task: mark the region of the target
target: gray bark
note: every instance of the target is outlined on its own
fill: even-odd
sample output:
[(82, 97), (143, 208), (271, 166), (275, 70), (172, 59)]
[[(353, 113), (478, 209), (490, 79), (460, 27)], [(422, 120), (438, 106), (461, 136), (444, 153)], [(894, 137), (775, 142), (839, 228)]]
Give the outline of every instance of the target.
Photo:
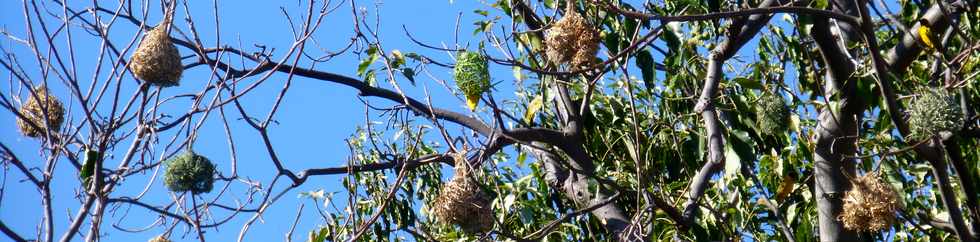
[[(533, 154), (543, 167), (545, 172), (545, 177), (548, 183), (551, 188), (562, 192), (567, 198), (571, 200), (579, 207), (586, 207), (609, 199), (611, 196), (607, 191), (600, 186), (598, 191), (594, 192), (589, 190), (589, 178), (586, 176), (563, 167), (561, 159), (550, 152), (535, 147), (547, 147), (545, 143), (533, 142), (534, 147), (530, 146), (522, 146), (527, 152)], [(630, 220), (623, 211), (613, 203), (608, 203), (591, 211), (592, 215), (599, 219), (614, 236), (617, 236), (625, 230), (629, 224)], [(566, 162), (575, 163), (571, 159)]]

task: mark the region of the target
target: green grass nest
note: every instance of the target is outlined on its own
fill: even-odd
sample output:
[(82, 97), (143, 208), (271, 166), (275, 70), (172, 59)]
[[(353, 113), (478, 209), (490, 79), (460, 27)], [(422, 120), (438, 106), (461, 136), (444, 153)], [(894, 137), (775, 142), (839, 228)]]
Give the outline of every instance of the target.
[(488, 63), (486, 58), (477, 52), (465, 51), (461, 51), (457, 57), (457, 61), (454, 68), (454, 77), (458, 88), (462, 91), (466, 98), (471, 109), (475, 108), (476, 102), (483, 93), (489, 90), (490, 86), (490, 78), (488, 70)]
[(771, 92), (764, 92), (758, 101), (757, 106), (757, 126), (759, 131), (764, 134), (774, 135), (785, 132), (790, 122), (790, 110), (782, 97), (775, 93)]
[(918, 94), (910, 104), (908, 109), (909, 119), (909, 126), (912, 138), (922, 139), (930, 137), (934, 135), (945, 135), (954, 133), (960, 130), (964, 122), (964, 118), (960, 106), (955, 97), (947, 91), (941, 88), (927, 88), (920, 90)]
[(197, 194), (210, 192), (213, 188), (214, 176), (216, 172), (214, 164), (206, 157), (188, 151), (165, 162), (167, 166), (164, 176), (164, 182), (168, 189), (175, 192), (190, 192)]

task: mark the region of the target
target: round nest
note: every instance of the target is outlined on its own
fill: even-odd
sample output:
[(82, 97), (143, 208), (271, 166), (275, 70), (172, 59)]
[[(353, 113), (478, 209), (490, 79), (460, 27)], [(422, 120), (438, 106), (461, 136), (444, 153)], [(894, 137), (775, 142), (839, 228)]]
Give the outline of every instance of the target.
[(184, 192), (189, 191), (195, 194), (206, 193), (211, 191), (213, 187), (215, 168), (214, 164), (206, 157), (188, 151), (165, 162), (167, 165), (164, 177), (164, 182), (168, 189), (175, 192)]
[(910, 104), (908, 109), (909, 117), (909, 125), (912, 137), (921, 139), (936, 135), (945, 136), (956, 132), (961, 129), (964, 119), (959, 103), (954, 96), (945, 90), (940, 88), (933, 89), (922, 89), (914, 100)]
[(600, 37), (598, 31), (584, 19), (581, 15), (577, 13), (573, 7), (569, 7), (564, 17), (555, 23), (548, 32), (545, 39), (546, 51), (548, 58), (557, 63), (565, 63), (570, 64), (570, 68), (574, 70), (582, 66), (590, 64), (593, 62), (598, 50)]
[(851, 180), (852, 186), (850, 190), (846, 192), (844, 199), (843, 211), (838, 218), (843, 224), (846, 229), (861, 232), (876, 232), (888, 229), (896, 220), (895, 213), (902, 206), (897, 193), (894, 188), (880, 179), (875, 171)]
[(61, 102), (53, 95), (49, 94), (48, 89), (44, 86), (34, 88), (35, 95), (30, 95), (27, 101), (21, 106), (19, 112), (25, 117), (17, 119), (17, 124), (22, 134), (29, 137), (41, 137), (45, 135), (45, 127), (52, 133), (58, 132), (64, 120), (64, 108)]
[(166, 30), (167, 24), (161, 24), (148, 32), (135, 51), (130, 61), (129, 66), (132, 71), (137, 78), (151, 84), (165, 87), (178, 85), (183, 71), (179, 53), (177, 49), (171, 41), (170, 37)]
[(162, 236), (159, 236), (151, 238), (148, 242), (170, 242), (172, 241)]
[(760, 132), (764, 134), (773, 135), (781, 133), (785, 131), (790, 120), (790, 111), (783, 98), (774, 92), (763, 92), (763, 93), (758, 102), (757, 107), (757, 126)]
[(481, 95), (490, 89), (490, 85), (487, 59), (479, 53), (467, 51), (461, 51), (457, 57), (457, 62), (454, 68), (454, 76), (457, 86), (463, 93), (466, 97), (468, 106), (473, 110)]
[(439, 196), (435, 200), (433, 206), (433, 214), (437, 220), (445, 223), (458, 225), (465, 233), (475, 234), (489, 231), (493, 225), (493, 214), (490, 205), (491, 198), (469, 176), (470, 172), (466, 164), (466, 158), (461, 154), (456, 156), (456, 163), (454, 176), (452, 180), (442, 186)]

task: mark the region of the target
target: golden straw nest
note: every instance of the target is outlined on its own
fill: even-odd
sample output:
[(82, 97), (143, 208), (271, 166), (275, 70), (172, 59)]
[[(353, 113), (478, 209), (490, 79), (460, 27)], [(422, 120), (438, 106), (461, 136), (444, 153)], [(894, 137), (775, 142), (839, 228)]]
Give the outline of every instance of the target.
[(178, 50), (171, 41), (170, 37), (166, 30), (168, 24), (164, 23), (146, 33), (145, 37), (140, 43), (130, 60), (129, 67), (137, 78), (149, 83), (165, 87), (178, 85), (183, 71)]
[(482, 190), (476, 182), (470, 177), (471, 173), (466, 163), (465, 155), (461, 153), (456, 155), (456, 163), (454, 175), (451, 181), (443, 185), (439, 195), (432, 204), (433, 214), (437, 220), (445, 223), (458, 225), (465, 233), (475, 234), (489, 231), (493, 225), (493, 215), (490, 202), (491, 202), (490, 196)]
[(36, 95), (29, 95), (28, 100), (21, 106), (19, 111), (25, 118), (17, 118), (17, 124), (22, 134), (29, 137), (39, 137), (44, 136), (46, 126), (53, 133), (58, 132), (64, 120), (64, 108), (62, 104), (54, 95), (50, 95), (48, 89), (44, 86), (40, 86), (33, 89)]
[(166, 238), (161, 235), (150, 239), (148, 242), (170, 242), (172, 241)]
[(548, 58), (557, 63), (565, 63), (570, 64), (570, 69), (576, 69), (582, 66), (591, 64), (596, 56), (600, 39), (599, 32), (591, 25), (579, 14), (575, 11), (574, 7), (569, 7), (564, 17), (555, 23), (548, 32), (545, 40), (546, 48), (546, 54)]
[(844, 199), (843, 211), (838, 218), (848, 230), (863, 232), (876, 232), (888, 229), (896, 220), (896, 211), (901, 209), (902, 205), (897, 192), (887, 183), (879, 178), (877, 172), (871, 172), (861, 176), (851, 179), (852, 186), (850, 190), (846, 192)]

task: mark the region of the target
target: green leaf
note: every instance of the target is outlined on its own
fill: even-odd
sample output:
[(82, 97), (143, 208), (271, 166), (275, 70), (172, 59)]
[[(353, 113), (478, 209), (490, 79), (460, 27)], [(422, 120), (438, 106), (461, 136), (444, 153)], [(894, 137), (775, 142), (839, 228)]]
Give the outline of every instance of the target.
[(414, 86), (415, 82), (415, 78), (414, 80), (415, 73), (413, 69), (409, 68), (403, 68), (401, 72)]
[(368, 57), (362, 60), (357, 69), (357, 75), (363, 77), (364, 77), (367, 72), (370, 65), (374, 63), (378, 58), (377, 51), (377, 47), (375, 46), (371, 46), (367, 51)]
[(541, 108), (543, 105), (543, 98), (541, 95), (537, 95), (528, 105), (527, 112), (525, 113), (524, 120), (526, 123), (530, 123), (533, 119), (536, 114)]
[(95, 172), (96, 163), (101, 161), (101, 156), (100, 152), (93, 150), (86, 149), (85, 154), (85, 158), (81, 169), (79, 175), (81, 182), (87, 191), (91, 182), (91, 178)]
[(761, 90), (763, 86), (760, 80), (755, 78), (737, 77), (732, 80), (734, 81), (744, 88), (757, 90)]
[(655, 65), (652, 56), (648, 50), (643, 50), (636, 53), (636, 63), (640, 70), (642, 74), (642, 78), (647, 89), (649, 90), (653, 89), (655, 81)]

